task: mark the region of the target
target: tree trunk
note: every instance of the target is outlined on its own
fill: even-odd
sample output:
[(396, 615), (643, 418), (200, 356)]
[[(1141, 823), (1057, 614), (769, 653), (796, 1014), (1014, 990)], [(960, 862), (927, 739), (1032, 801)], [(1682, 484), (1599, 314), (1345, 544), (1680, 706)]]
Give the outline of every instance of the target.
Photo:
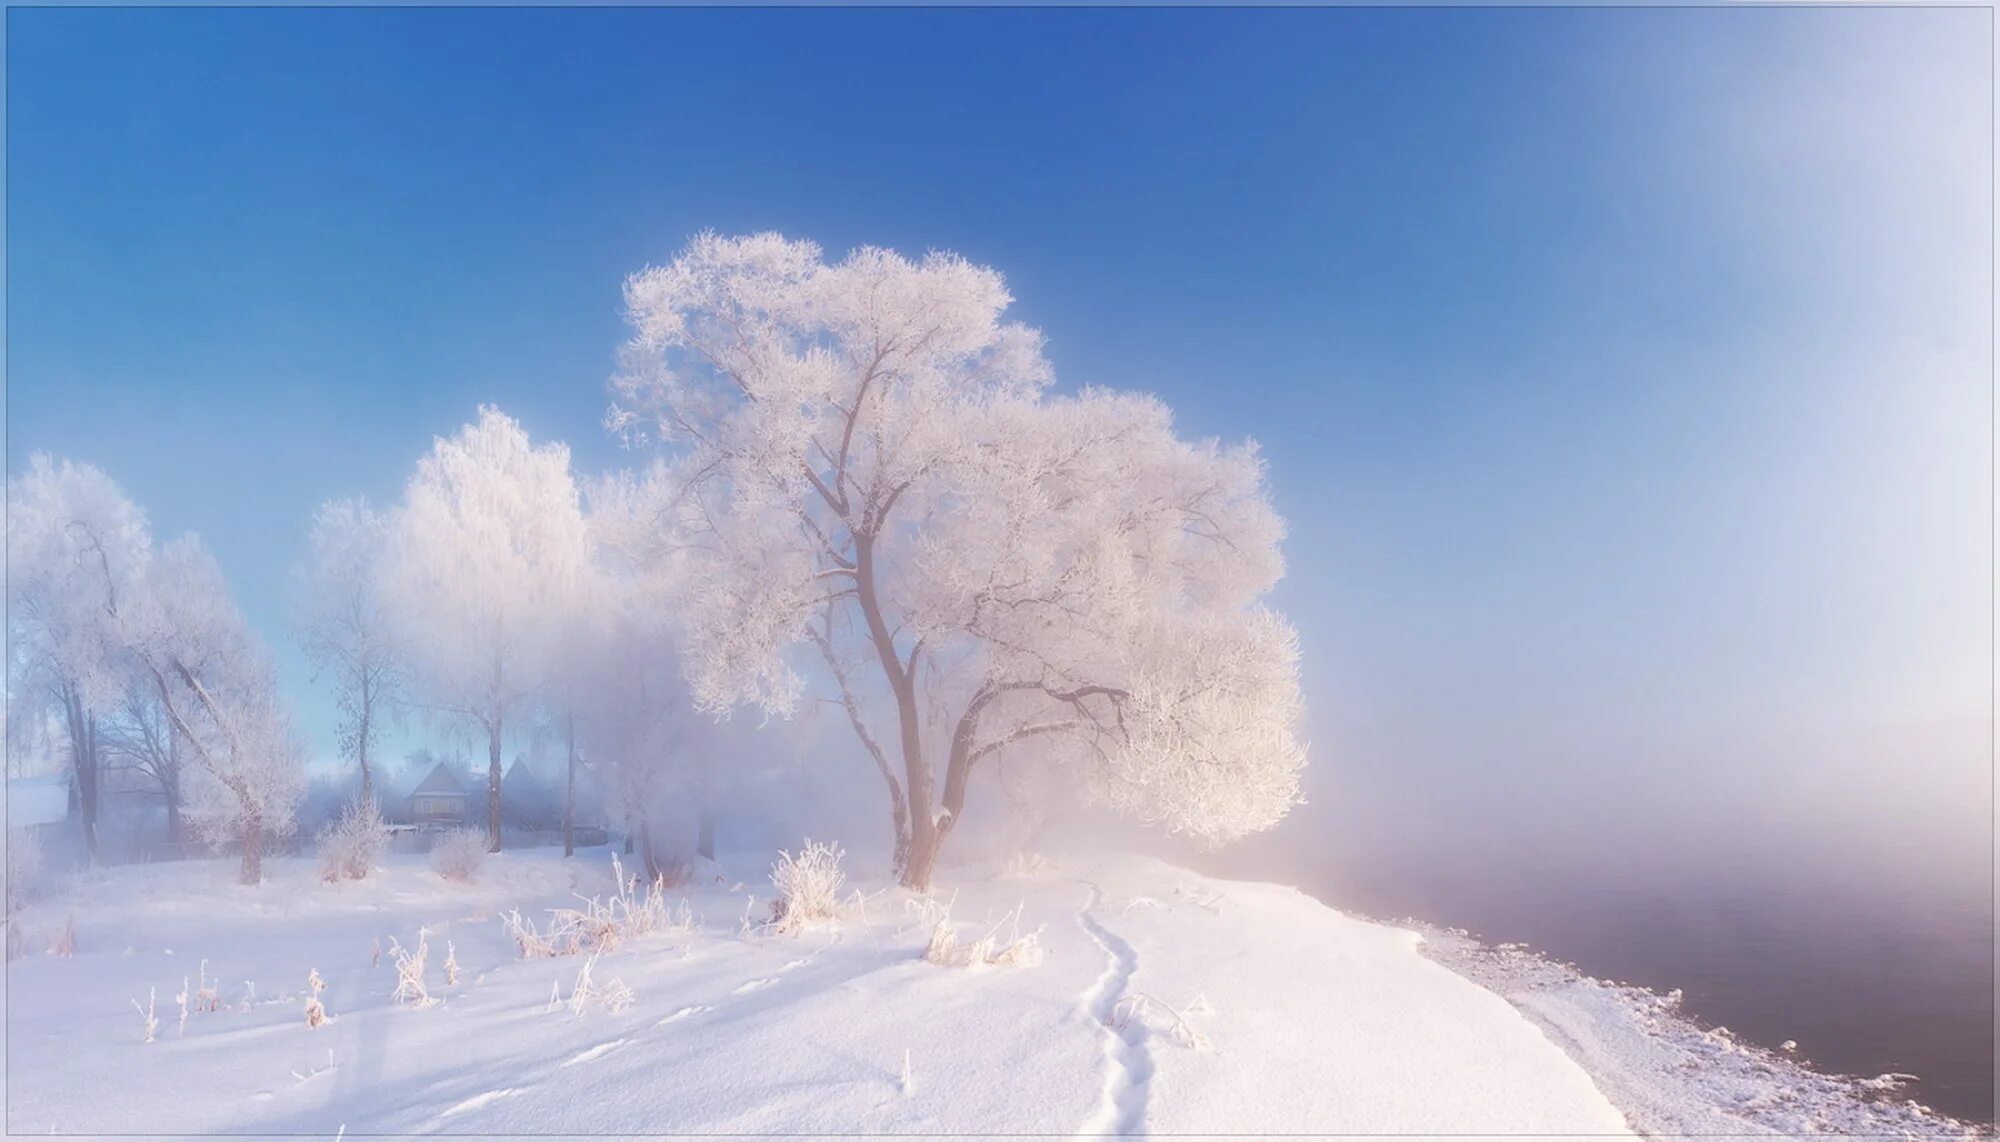
[(633, 855), (635, 851), (635, 847), (633, 835), (628, 831), (625, 835), (623, 845), (623, 855)]
[(244, 829), (241, 840), (242, 854), (241, 868), (239, 877), (240, 883), (247, 885), (255, 885), (261, 882), (261, 863), (263, 840), (263, 831), (260, 820), (252, 823)]
[(642, 813), (639, 820), (642, 861), (646, 876), (646, 881), (649, 885), (658, 879), (660, 875), (655, 846), (650, 830), (650, 824), (646, 815)]
[(357, 751), (361, 780), (360, 801), (361, 805), (371, 805), (373, 801), (372, 777), (367, 754), (369, 740), (371, 733), (372, 703), (368, 694), (364, 691), (362, 698), (362, 707), (358, 730)]
[(714, 822), (712, 813), (705, 806), (699, 811), (698, 828), (697, 853), (701, 858), (713, 861), (715, 855), (714, 840)]
[(945, 833), (933, 828), (926, 837), (912, 842), (901, 882), (903, 886), (919, 892), (929, 892), (932, 873)]
[(499, 853), (502, 848), (501, 832), (502, 730), (501, 720), (497, 717), (491, 723), (489, 731), (489, 781), (488, 798), (489, 820), (489, 853)]
[(564, 856), (568, 858), (574, 856), (574, 801), (576, 768), (575, 725), (574, 711), (570, 708), (566, 716), (567, 744), (567, 777), (563, 824)]
[[(909, 829), (907, 840), (908, 857), (902, 868), (901, 885), (917, 891), (928, 892), (930, 872), (939, 839), (932, 814), (933, 788), (929, 764), (923, 754), (920, 718), (914, 680), (902, 661), (881, 610), (876, 589), (872, 538), (856, 537), (856, 594), (872, 643), (897, 704), (901, 747), (905, 768)], [(898, 850), (903, 851), (905, 838), (899, 829)]]
[(166, 791), (167, 839), (169, 846), (174, 849), (177, 856), (181, 844), (182, 836), (181, 809), (178, 791), (170, 787)]
[(94, 866), (98, 863), (99, 776), (96, 725), (94, 716), (86, 715), (79, 772), (79, 789), (81, 817), (89, 862)]

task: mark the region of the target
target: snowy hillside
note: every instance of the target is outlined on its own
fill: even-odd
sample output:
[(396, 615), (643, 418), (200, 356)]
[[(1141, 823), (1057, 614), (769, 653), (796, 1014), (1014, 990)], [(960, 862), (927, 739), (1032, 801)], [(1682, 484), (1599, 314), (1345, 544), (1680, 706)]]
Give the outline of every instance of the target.
[[(768, 925), (772, 889), (760, 860), (705, 867), (697, 883), (669, 893), (668, 923), (600, 953), (582, 1002), (573, 1002), (587, 955), (524, 958), (499, 917), (515, 907), (531, 920), (614, 888), (603, 851), (566, 864), (551, 852), (511, 852), (489, 859), (472, 885), (444, 882), (421, 858), (397, 857), (365, 881), (325, 885), (306, 861), (271, 860), (265, 884), (240, 887), (231, 862), (123, 867), (88, 875), (63, 902), (38, 904), (23, 917), (31, 952), (8, 965), (10, 1133), (842, 1132), (1626, 1133), (1625, 1118), (1542, 1032), (1503, 1000), (1420, 955), (1415, 934), (1342, 916), (1287, 888), (1212, 880), (1136, 857), (940, 873), (946, 885), (932, 903), (897, 889), (853, 900), (842, 922), (785, 934)], [(989, 933), (1001, 944), (1034, 934), (1015, 964), (940, 966), (924, 959), (948, 903), (960, 959)], [(423, 926), (429, 1006), (397, 1001), (396, 950), (416, 947)], [(205, 975), (222, 1008), (179, 1015), (184, 977), (197, 1000)], [(329, 1023), (307, 1027), (308, 975), (317, 971)], [(74, 955), (41, 952), (74, 917)], [(149, 1043), (141, 1011), (151, 994), (158, 1027)]]

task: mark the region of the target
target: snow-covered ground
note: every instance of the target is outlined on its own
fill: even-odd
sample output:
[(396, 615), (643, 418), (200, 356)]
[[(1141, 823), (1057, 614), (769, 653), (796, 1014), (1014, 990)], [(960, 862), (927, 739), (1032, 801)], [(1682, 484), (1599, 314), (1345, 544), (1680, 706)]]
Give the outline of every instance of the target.
[[(922, 958), (934, 924), (923, 903), (895, 889), (872, 893), (840, 926), (787, 934), (743, 923), (767, 918), (771, 889), (758, 859), (705, 868), (684, 893), (693, 924), (631, 939), (596, 960), (594, 980), (630, 986), (630, 1006), (569, 1008), (583, 957), (522, 959), (497, 917), (515, 906), (530, 916), (612, 889), (608, 855), (601, 850), (567, 863), (551, 851), (511, 852), (489, 860), (473, 885), (444, 883), (420, 857), (394, 857), (365, 882), (323, 885), (310, 861), (272, 860), (264, 885), (237, 887), (232, 861), (123, 867), (91, 874), (22, 918), (32, 949), (74, 918), (74, 955), (29, 954), (8, 964), (7, 1129), (25, 1133), (406, 1133), (1105, 1132), (1623, 1134), (1628, 1122), (1579, 1065), (1507, 1001), (1423, 956), (1415, 933), (1344, 916), (1289, 888), (1214, 880), (1140, 858), (1091, 858), (1019, 869), (948, 869), (941, 892), (963, 939), (1036, 932), (1045, 957), (1030, 966), (943, 967)], [(391, 942), (414, 946), (426, 928), (431, 1006), (397, 1004)], [(199, 991), (203, 960), (224, 1006), (179, 1016), (183, 979)], [(319, 973), (330, 1023), (311, 1030), (303, 1017), (309, 972)], [(139, 1011), (151, 992), (159, 1028), (148, 1043)], [(461, 968), (455, 985), (443, 981), (448, 950)]]

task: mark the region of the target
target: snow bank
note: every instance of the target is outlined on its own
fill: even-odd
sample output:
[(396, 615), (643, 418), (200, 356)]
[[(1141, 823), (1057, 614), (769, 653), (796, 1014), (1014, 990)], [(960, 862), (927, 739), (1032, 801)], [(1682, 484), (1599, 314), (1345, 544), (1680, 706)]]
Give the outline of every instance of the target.
[(1423, 935), (1427, 955), (1512, 1002), (1586, 1068), (1642, 1133), (1655, 1136), (1800, 1135), (1825, 1134), (1876, 1137), (1978, 1137), (1992, 1132), (1935, 1112), (1898, 1093), (1906, 1076), (1848, 1077), (1817, 1072), (1800, 1059), (1742, 1042), (1725, 1028), (1701, 1026), (1678, 1012), (1678, 992), (1663, 996), (1643, 988), (1600, 981), (1516, 944), (1484, 945), (1462, 931), (1408, 923)]
[[(705, 869), (685, 893), (693, 922), (619, 942), (589, 963), (592, 980), (629, 985), (634, 1002), (620, 1010), (567, 1004), (587, 961), (578, 955), (522, 960), (497, 917), (511, 907), (534, 916), (611, 890), (608, 859), (513, 851), (491, 858), (472, 884), (445, 883), (417, 857), (395, 857), (367, 881), (323, 884), (309, 860), (273, 860), (271, 882), (239, 888), (224, 862), (128, 867), (88, 875), (65, 898), (30, 908), (29, 932), (77, 919), (74, 957), (32, 955), (9, 964), (9, 1132), (64, 1133), (802, 1133), (1626, 1133), (1625, 1118), (1547, 1036), (1502, 999), (1421, 956), (1411, 933), (1342, 916), (1287, 888), (1216, 881), (1136, 858), (1050, 866), (1028, 876), (954, 869), (943, 877), (962, 939), (1036, 931), (1047, 956), (1036, 966), (936, 966), (922, 960), (936, 910), (896, 889), (853, 900), (840, 927), (783, 934), (771, 927), (767, 856)], [(431, 951), (426, 1006), (396, 1004), (392, 942), (413, 949), (423, 929)], [(224, 1007), (180, 1018), (174, 997), (203, 961)], [(158, 1037), (148, 1044), (130, 1000), (158, 994)], [(315, 968), (330, 1023), (309, 1029), (303, 1012)], [(448, 946), (460, 968), (454, 985), (439, 970)]]

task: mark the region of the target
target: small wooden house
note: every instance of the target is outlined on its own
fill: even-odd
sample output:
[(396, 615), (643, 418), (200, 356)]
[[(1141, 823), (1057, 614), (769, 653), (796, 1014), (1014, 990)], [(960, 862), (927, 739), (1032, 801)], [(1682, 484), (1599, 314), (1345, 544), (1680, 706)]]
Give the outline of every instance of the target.
[(410, 796), (410, 820), (421, 823), (457, 824), (468, 819), (469, 795), (460, 777), (445, 764), (441, 763), (433, 768), (413, 790)]

